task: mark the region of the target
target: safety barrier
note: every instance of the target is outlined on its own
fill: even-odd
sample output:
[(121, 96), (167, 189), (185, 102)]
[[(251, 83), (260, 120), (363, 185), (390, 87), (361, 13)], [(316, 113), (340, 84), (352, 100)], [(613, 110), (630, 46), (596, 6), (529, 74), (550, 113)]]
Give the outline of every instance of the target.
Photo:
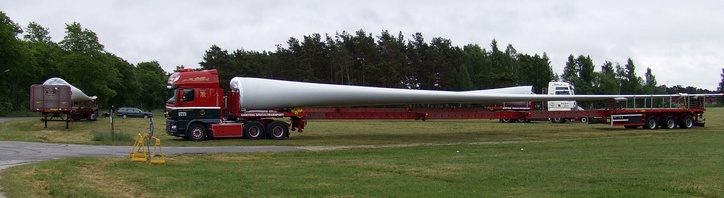
[[(148, 162), (151, 164), (164, 164), (166, 161), (161, 146), (161, 140), (153, 136), (146, 135), (146, 136), (139, 134), (130, 153), (131, 161), (140, 162)], [(151, 152), (145, 141), (147, 140), (154, 141), (153, 151)]]

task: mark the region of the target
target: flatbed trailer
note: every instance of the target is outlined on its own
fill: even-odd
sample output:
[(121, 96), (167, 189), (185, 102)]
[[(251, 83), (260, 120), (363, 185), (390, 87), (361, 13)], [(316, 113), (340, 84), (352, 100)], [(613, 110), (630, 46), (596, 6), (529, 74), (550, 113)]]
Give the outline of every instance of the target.
[(435, 119), (488, 119), (511, 120), (550, 120), (558, 118), (586, 118), (586, 123), (593, 124), (608, 124), (612, 126), (622, 126), (626, 128), (636, 128), (641, 127), (649, 129), (663, 128), (667, 129), (678, 128), (691, 128), (695, 126), (704, 126), (705, 122), (703, 115), (705, 111), (703, 97), (696, 98), (690, 97), (675, 105), (681, 107), (659, 108), (622, 108), (619, 102), (611, 101), (607, 103), (607, 108), (590, 110), (554, 111), (536, 110), (529, 108), (494, 108), (490, 107), (484, 108), (300, 108), (308, 114), (307, 119), (412, 119), (420, 120)]

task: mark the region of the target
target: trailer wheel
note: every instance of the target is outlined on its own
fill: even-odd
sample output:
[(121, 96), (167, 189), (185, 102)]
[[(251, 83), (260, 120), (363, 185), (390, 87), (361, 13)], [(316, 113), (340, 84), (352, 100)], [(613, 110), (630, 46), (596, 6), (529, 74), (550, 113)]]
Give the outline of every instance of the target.
[(691, 115), (687, 115), (682, 119), (681, 120), (679, 124), (679, 127), (684, 129), (688, 129), (693, 128), (695, 122), (692, 116)]
[(268, 124), (266, 128), (267, 128), (267, 137), (271, 139), (280, 140), (282, 140), (289, 136), (289, 127), (285, 122), (279, 121), (273, 121)]
[(96, 112), (94, 113), (93, 113), (89, 115), (89, 120), (92, 121), (96, 121), (98, 116), (98, 113)]
[(500, 119), (500, 122), (507, 123), (512, 123), (516, 121), (513, 119)]
[(644, 126), (646, 129), (650, 129), (654, 130), (658, 128), (659, 124), (658, 118), (657, 120), (656, 117), (652, 116), (649, 116), (646, 121), (646, 125)]
[(202, 141), (206, 139), (207, 137), (207, 129), (204, 125), (199, 123), (194, 123), (196, 124), (192, 124), (188, 130), (188, 132), (187, 136), (189, 140), (196, 141)]
[(581, 119), (580, 117), (580, 122), (583, 123), (588, 123), (588, 118), (586, 117), (582, 117)]
[(552, 123), (565, 123), (565, 119), (561, 118), (553, 118), (551, 119)]
[(122, 118), (125, 119), (127, 118), (127, 115), (123, 114), (125, 115), (122, 115)]
[(668, 116), (664, 121), (662, 127), (666, 129), (672, 129), (676, 128), (677, 124), (675, 117), (671, 116)]
[(144, 115), (143, 117), (144, 119), (148, 119), (148, 115)]
[(257, 122), (248, 122), (244, 127), (243, 131), (244, 133), (244, 137), (248, 139), (261, 139), (263, 138), (264, 130), (265, 132), (264, 127), (261, 123)]

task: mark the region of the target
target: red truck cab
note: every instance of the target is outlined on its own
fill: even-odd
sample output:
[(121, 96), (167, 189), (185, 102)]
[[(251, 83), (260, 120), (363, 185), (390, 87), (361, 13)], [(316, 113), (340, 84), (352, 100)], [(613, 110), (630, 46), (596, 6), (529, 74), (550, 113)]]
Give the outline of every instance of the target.
[[(198, 71), (191, 69), (180, 69), (170, 76), (166, 87), (171, 90), (173, 95), (166, 103), (165, 115), (166, 113), (167, 134), (187, 139), (204, 140), (208, 135), (208, 128), (209, 124), (220, 123), (224, 114), (224, 92), (219, 86), (217, 70), (202, 70)], [(196, 133), (188, 132), (195, 127)]]

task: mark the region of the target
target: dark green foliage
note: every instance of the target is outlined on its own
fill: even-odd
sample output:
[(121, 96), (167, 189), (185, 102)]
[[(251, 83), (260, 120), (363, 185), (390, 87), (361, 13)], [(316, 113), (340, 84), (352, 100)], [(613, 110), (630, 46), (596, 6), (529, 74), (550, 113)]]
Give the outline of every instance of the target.
[(0, 80), (0, 108), (0, 112), (5, 112), (15, 110), (23, 110), (28, 108), (29, 92), (19, 92), (16, 90), (24, 90), (28, 87), (27, 84), (32, 79), (34, 74), (38, 72), (38, 68), (32, 58), (33, 54), (28, 44), (17, 37), (23, 32), (19, 25), (15, 23), (4, 13), (0, 11)]
[(533, 85), (533, 91), (537, 93), (542, 93), (543, 88), (546, 88), (551, 80), (554, 80), (554, 73), (550, 66), (550, 62), (545, 52), (542, 57), (537, 54), (531, 56), (526, 54), (522, 54), (518, 56), (520, 64), (520, 70), (523, 71), (519, 73), (520, 79), (520, 85)]
[(607, 61), (601, 66), (601, 71), (598, 73), (596, 73), (594, 84), (598, 88), (597, 94), (618, 94), (620, 90), (620, 82), (618, 78), (616, 78), (616, 73), (613, 66), (611, 62)]
[(146, 109), (158, 109), (163, 108), (166, 100), (169, 96), (166, 95), (166, 89), (163, 85), (167, 82), (167, 77), (166, 73), (156, 61), (146, 62), (138, 63), (135, 70), (140, 90), (143, 92), (143, 96), (139, 98), (141, 103), (140, 107)]
[(594, 94), (594, 79), (596, 75), (594, 71), (595, 67), (591, 58), (587, 56), (579, 55), (578, 58), (574, 58), (573, 55), (569, 55), (563, 75), (563, 80), (572, 83), (576, 88), (576, 94)]
[[(203, 57), (203, 61), (198, 64), (204, 69), (216, 69), (223, 72), (219, 72), (219, 82), (229, 82), (235, 72), (238, 75), (244, 75), (243, 71), (239, 71), (240, 67), (234, 65), (234, 58), (225, 50), (221, 50), (221, 48), (216, 45), (212, 45), (210, 49), (206, 53)], [(220, 86), (226, 90), (230, 89), (228, 83), (220, 83)]]
[(626, 65), (622, 68), (617, 66), (617, 73), (621, 82), (621, 94), (633, 94), (641, 92), (643, 80), (635, 74), (635, 66), (632, 59), (629, 58)]

